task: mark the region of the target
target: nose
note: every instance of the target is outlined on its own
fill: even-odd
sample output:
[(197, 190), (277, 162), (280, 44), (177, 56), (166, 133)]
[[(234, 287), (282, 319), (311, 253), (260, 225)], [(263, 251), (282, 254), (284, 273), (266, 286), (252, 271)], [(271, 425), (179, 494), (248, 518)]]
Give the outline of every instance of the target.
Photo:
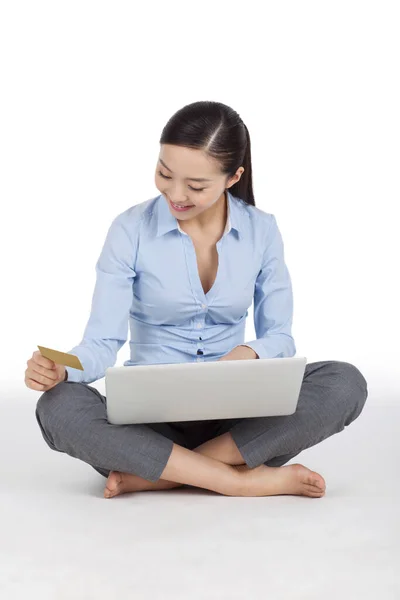
[(186, 204), (188, 202), (188, 198), (182, 194), (172, 194), (169, 192), (168, 191), (167, 196), (171, 202), (178, 205), (182, 204)]
[(170, 181), (167, 187), (166, 185), (166, 194), (169, 199), (174, 203), (179, 204), (183, 204), (187, 203), (187, 199), (188, 199), (184, 184), (183, 183), (181, 187), (179, 184), (172, 184)]

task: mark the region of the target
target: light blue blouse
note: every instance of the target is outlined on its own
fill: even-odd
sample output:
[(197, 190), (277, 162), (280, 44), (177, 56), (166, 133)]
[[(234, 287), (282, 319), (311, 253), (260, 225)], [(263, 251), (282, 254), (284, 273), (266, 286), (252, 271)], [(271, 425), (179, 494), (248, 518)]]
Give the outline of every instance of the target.
[[(84, 371), (67, 367), (69, 381), (91, 383), (105, 376), (106, 369), (116, 363), (117, 353), (127, 340), (129, 322), (130, 336), (130, 359), (124, 362), (124, 366), (149, 364), (215, 361), (239, 345), (249, 346), (262, 358), (295, 356), (296, 348), (292, 335), (293, 301), (291, 279), (285, 262), (283, 241), (274, 215), (246, 203), (227, 191), (228, 215), (225, 232), (216, 245), (219, 258), (218, 272), (212, 288), (205, 295), (199, 275), (195, 250), (191, 237), (182, 231), (176, 218), (172, 215), (165, 197), (161, 195), (133, 206), (116, 216), (110, 226), (96, 266), (96, 280), (90, 315), (81, 342), (67, 352), (79, 356)], [(254, 299), (254, 326), (257, 339), (244, 343), (246, 316)]]

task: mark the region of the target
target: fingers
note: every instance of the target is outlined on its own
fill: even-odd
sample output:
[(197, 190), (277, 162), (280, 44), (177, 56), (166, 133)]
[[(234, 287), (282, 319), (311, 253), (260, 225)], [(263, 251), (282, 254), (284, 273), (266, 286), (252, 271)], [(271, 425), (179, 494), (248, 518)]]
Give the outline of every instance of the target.
[(39, 351), (35, 351), (32, 356), (27, 362), (27, 368), (25, 372), (25, 382), (27, 387), (39, 391), (43, 391), (54, 387), (60, 380), (60, 374), (57, 370), (54, 361), (42, 356)]
[(28, 363), (31, 361), (35, 364), (45, 368), (46, 369), (54, 369), (55, 365), (55, 362), (41, 355), (40, 351), (35, 351), (33, 354), (32, 358), (28, 361)]
[(47, 385), (53, 384), (54, 382), (58, 380), (59, 376), (58, 372), (55, 370), (49, 370), (42, 367), (34, 363), (31, 363), (27, 370), (27, 377), (31, 378), (40, 383)]
[(37, 383), (35, 380), (26, 378), (25, 380), (26, 386), (30, 388), (31, 389), (38, 391), (47, 391), (48, 386), (46, 386), (42, 384)]

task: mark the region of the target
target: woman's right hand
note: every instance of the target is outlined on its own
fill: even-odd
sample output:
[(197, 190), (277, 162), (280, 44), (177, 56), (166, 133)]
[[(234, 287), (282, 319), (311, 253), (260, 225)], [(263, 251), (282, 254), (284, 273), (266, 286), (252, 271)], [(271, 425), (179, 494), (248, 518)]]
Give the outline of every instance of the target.
[(28, 388), (39, 391), (48, 391), (54, 387), (65, 379), (66, 370), (64, 366), (56, 364), (55, 362), (41, 355), (40, 351), (35, 351), (32, 356), (27, 362), (27, 368), (25, 372), (25, 383)]

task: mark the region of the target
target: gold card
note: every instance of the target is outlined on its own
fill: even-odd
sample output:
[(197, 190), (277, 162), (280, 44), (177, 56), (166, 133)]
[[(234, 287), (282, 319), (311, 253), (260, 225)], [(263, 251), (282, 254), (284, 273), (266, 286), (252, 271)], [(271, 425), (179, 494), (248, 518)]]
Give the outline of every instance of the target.
[(78, 357), (74, 355), (67, 353), (62, 352), (41, 346), (36, 346), (39, 348), (41, 355), (53, 361), (58, 364), (71, 367), (80, 370), (84, 370), (80, 361)]

